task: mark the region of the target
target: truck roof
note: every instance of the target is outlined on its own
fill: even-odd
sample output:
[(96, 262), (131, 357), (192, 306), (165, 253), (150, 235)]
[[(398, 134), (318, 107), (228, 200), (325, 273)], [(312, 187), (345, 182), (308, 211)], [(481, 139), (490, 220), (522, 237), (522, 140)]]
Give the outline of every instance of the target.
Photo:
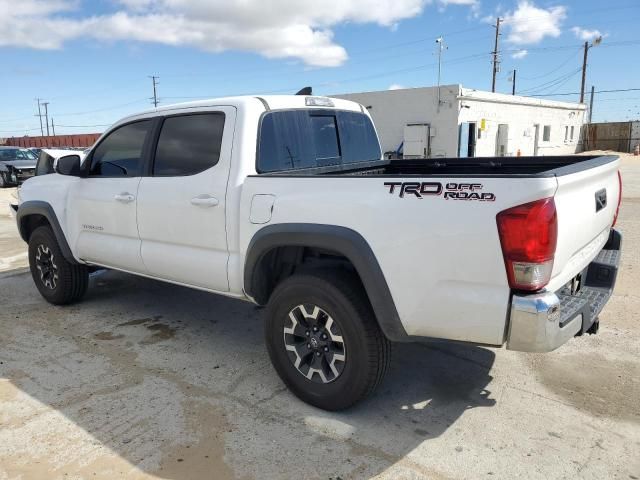
[[(224, 97), (165, 105), (135, 113), (119, 120), (115, 124), (119, 124), (134, 118), (151, 114), (165, 112), (173, 110), (189, 108), (197, 108), (219, 106), (233, 106), (239, 108), (254, 108), (262, 103), (265, 109), (267, 105), (270, 110), (302, 108), (335, 108), (343, 110), (358, 111), (366, 111), (361, 105), (353, 101), (321, 96), (289, 95), (278, 95), (250, 96), (240, 96)], [(306, 98), (321, 98), (332, 102), (334, 107), (307, 105)]]

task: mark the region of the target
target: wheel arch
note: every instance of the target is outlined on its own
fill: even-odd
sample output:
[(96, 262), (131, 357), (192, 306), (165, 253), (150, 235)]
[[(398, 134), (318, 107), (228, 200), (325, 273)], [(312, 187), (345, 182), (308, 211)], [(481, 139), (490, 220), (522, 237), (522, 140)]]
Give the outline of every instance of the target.
[(27, 244), (31, 235), (35, 229), (41, 226), (49, 226), (52, 230), (55, 236), (59, 246), (66, 260), (73, 264), (79, 264), (73, 255), (67, 241), (53, 208), (48, 202), (35, 200), (20, 203), (16, 216), (17, 226), (21, 237)]
[[(248, 247), (245, 259), (244, 278), (244, 291), (259, 304), (265, 305), (277, 283), (291, 275), (296, 268), (305, 267), (304, 252), (309, 249), (334, 255), (337, 261), (343, 260), (352, 267), (362, 284), (374, 311), (378, 324), (388, 339), (394, 341), (406, 341), (408, 336), (401, 322), (387, 283), (376, 257), (368, 243), (358, 232), (346, 227), (321, 224), (292, 223), (266, 226), (255, 233)], [(283, 262), (293, 267), (283, 270), (279, 268)]]

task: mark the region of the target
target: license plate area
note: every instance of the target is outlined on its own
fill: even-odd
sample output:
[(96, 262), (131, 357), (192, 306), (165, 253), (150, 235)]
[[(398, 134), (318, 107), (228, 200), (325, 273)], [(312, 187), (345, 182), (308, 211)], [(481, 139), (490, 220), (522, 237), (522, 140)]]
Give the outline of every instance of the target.
[(581, 272), (574, 277), (564, 286), (568, 290), (568, 294), (572, 295), (577, 295), (581, 292), (583, 285), (583, 272)]

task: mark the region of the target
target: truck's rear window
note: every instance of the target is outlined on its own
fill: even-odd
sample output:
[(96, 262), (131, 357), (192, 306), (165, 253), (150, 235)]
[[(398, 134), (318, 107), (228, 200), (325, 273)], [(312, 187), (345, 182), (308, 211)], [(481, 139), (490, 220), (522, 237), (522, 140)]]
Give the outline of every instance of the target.
[(314, 110), (292, 110), (268, 112), (263, 118), (261, 123), (257, 167), (258, 172), (263, 173), (350, 164), (380, 160), (381, 153), (377, 137), (370, 119), (362, 113), (349, 111), (312, 109)]

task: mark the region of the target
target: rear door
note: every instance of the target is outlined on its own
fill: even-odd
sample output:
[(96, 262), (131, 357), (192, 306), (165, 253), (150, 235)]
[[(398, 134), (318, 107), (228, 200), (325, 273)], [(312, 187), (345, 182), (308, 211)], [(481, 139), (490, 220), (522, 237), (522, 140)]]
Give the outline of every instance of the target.
[(218, 291), (228, 291), (227, 264), (229, 255), (227, 246), (225, 213), (227, 181), (229, 173), (236, 112), (235, 107), (216, 107), (215, 111), (176, 113), (163, 119), (153, 151), (150, 175), (141, 180), (137, 208), (142, 258), (149, 274), (164, 279)]
[(427, 158), (429, 154), (429, 130), (430, 126), (427, 124), (407, 124), (404, 128), (403, 158)]
[(88, 262), (135, 272), (143, 273), (145, 269), (140, 254), (140, 240), (137, 227), (136, 208), (138, 189), (143, 169), (144, 159), (150, 139), (152, 120), (142, 120), (121, 126), (109, 133), (93, 150), (87, 161), (90, 161), (88, 177), (79, 179), (69, 196), (71, 202), (68, 207), (70, 226), (77, 233), (76, 250), (79, 258)]

